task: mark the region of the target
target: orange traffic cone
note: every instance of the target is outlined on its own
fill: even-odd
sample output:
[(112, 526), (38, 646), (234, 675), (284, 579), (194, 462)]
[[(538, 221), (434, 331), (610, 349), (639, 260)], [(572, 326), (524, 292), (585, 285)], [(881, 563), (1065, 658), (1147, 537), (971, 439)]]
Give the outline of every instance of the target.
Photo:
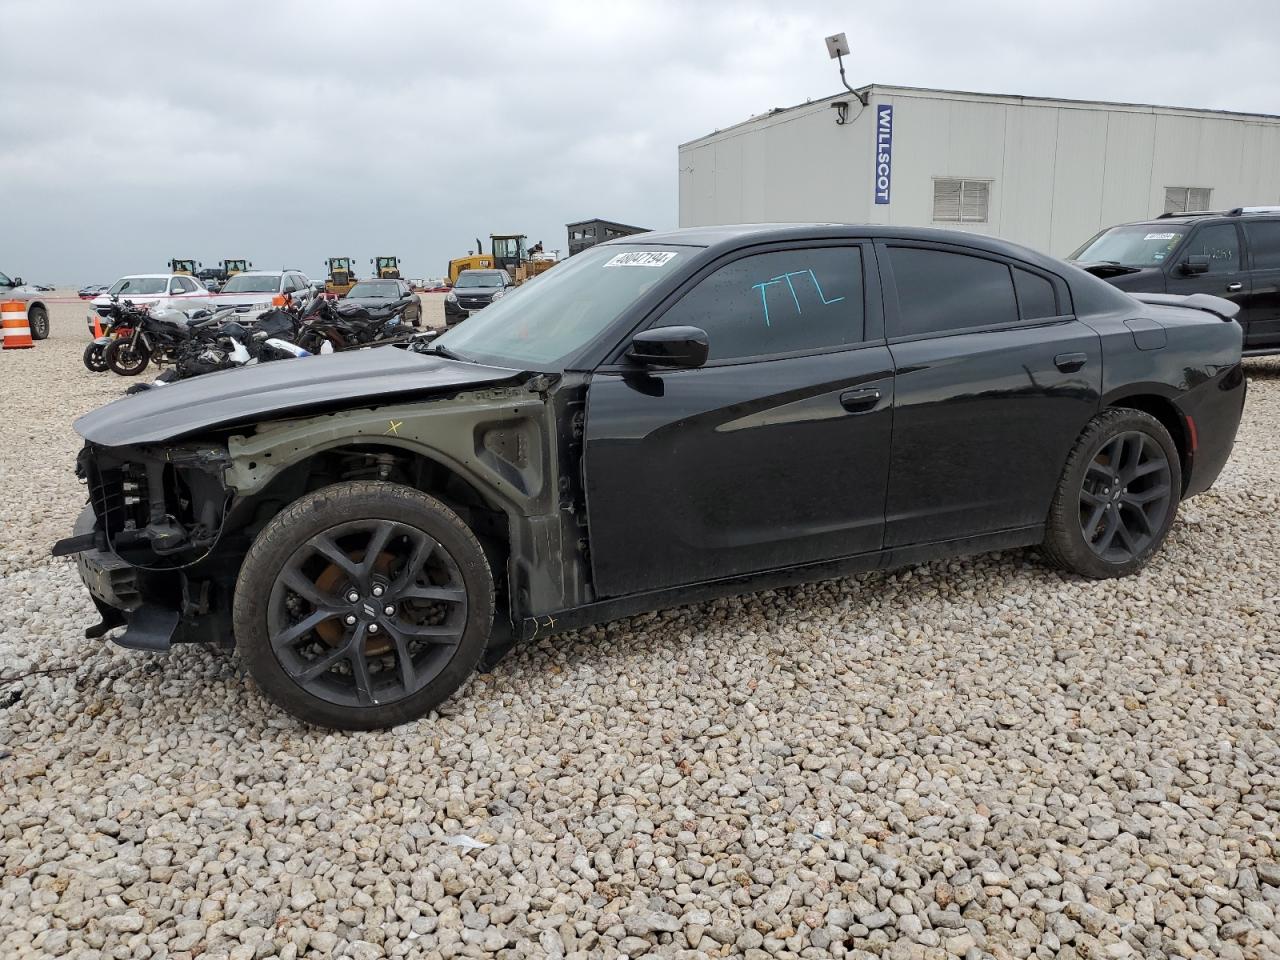
[(2, 321), (3, 341), (3, 349), (32, 348), (34, 344), (31, 335), (27, 314), (26, 304), (21, 301), (0, 302), (0, 321)]

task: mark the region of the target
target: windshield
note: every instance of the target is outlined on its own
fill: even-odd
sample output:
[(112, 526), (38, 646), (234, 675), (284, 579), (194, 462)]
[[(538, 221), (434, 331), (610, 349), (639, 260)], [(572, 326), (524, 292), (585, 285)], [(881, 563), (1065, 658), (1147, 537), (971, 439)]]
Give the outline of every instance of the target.
[(111, 295), (154, 295), (166, 293), (168, 282), (166, 278), (134, 278), (124, 278), (117, 281), (107, 292)]
[(399, 294), (397, 285), (393, 282), (363, 281), (354, 285), (348, 294), (348, 298), (374, 298), (397, 299)]
[(478, 272), (464, 271), (459, 276), (455, 285), (459, 288), (476, 287), (495, 287), (502, 285), (502, 278), (499, 272), (495, 271)]
[(603, 246), (585, 250), (521, 286), (519, 295), (502, 298), (438, 338), (435, 342), (460, 357), (521, 369), (560, 369), (560, 364), (595, 338), (655, 284), (667, 277), (693, 252), (651, 247)]
[(1085, 263), (1112, 263), (1135, 268), (1157, 266), (1170, 256), (1185, 236), (1188, 228), (1184, 225), (1142, 224), (1132, 224), (1109, 228), (1097, 235), (1072, 254), (1069, 259)]
[(280, 288), (280, 278), (268, 275), (256, 275), (238, 274), (230, 279), (222, 289), (222, 293), (274, 293)]

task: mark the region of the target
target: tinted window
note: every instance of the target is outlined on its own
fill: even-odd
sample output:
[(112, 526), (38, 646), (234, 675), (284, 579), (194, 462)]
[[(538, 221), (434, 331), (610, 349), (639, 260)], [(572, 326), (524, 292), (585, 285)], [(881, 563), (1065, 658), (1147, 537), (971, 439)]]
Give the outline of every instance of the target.
[(1018, 314), (1009, 267), (999, 262), (961, 254), (919, 248), (889, 247), (889, 254), (898, 295), (899, 315), (896, 328), (890, 330), (890, 336), (918, 336), (1016, 321)]
[(1012, 268), (1021, 319), (1038, 319), (1058, 316), (1062, 312), (1058, 309), (1053, 284), (1042, 276), (1017, 268)]
[(833, 347), (862, 341), (864, 324), (861, 253), (857, 247), (803, 249), (754, 255), (732, 262), (702, 280), (658, 321), (657, 326), (689, 325), (703, 329), (709, 335), (709, 360), (724, 360)]
[(1209, 274), (1236, 272), (1240, 267), (1240, 261), (1238, 235), (1234, 225), (1229, 223), (1204, 226), (1195, 232), (1189, 239), (1182, 252), (1183, 258), (1194, 255), (1209, 256)]
[(1245, 222), (1244, 227), (1253, 259), (1253, 268), (1258, 269), (1273, 269), (1280, 268), (1280, 221), (1261, 221), (1259, 222)]

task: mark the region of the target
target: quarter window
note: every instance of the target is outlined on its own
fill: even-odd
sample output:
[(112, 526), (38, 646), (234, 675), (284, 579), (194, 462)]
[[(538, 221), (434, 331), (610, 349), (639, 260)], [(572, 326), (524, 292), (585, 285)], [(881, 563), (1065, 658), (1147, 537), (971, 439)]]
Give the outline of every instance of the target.
[(1166, 187), (1164, 212), (1177, 214), (1192, 211), (1201, 211), (1209, 209), (1211, 193), (1211, 188), (1203, 187)]
[(933, 218), (934, 222), (987, 222), (989, 211), (990, 180), (934, 179)]
[(1272, 221), (1246, 222), (1244, 226), (1255, 269), (1280, 269), (1280, 221)]
[(1183, 256), (1209, 256), (1209, 274), (1234, 273), (1240, 269), (1240, 259), (1238, 235), (1234, 224), (1224, 223), (1205, 226), (1194, 233), (1183, 250)]
[(888, 250), (898, 297), (899, 315), (890, 332), (891, 337), (923, 336), (1018, 321), (1018, 311), (1010, 268), (1003, 263), (978, 257), (931, 249), (890, 246)]
[(1053, 286), (1049, 280), (1041, 276), (1019, 268), (1012, 268), (1020, 316), (1024, 320), (1044, 319), (1060, 315)]
[(709, 343), (709, 361), (728, 360), (830, 348), (860, 342), (864, 335), (863, 275), (860, 248), (854, 246), (803, 249), (759, 254), (736, 260), (703, 279), (659, 320), (656, 326), (694, 326), (707, 332)]

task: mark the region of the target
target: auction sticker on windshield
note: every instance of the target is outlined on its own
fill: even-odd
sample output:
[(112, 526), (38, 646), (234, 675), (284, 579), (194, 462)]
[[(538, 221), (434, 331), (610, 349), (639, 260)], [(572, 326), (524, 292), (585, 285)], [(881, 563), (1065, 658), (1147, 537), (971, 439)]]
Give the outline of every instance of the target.
[(1170, 240), (1178, 238), (1180, 234), (1174, 233), (1149, 233), (1144, 236), (1144, 241), (1155, 240)]
[(606, 267), (623, 267), (628, 266), (651, 267), (660, 267), (664, 265), (676, 256), (678, 252), (654, 251), (637, 251), (616, 255), (602, 265)]

